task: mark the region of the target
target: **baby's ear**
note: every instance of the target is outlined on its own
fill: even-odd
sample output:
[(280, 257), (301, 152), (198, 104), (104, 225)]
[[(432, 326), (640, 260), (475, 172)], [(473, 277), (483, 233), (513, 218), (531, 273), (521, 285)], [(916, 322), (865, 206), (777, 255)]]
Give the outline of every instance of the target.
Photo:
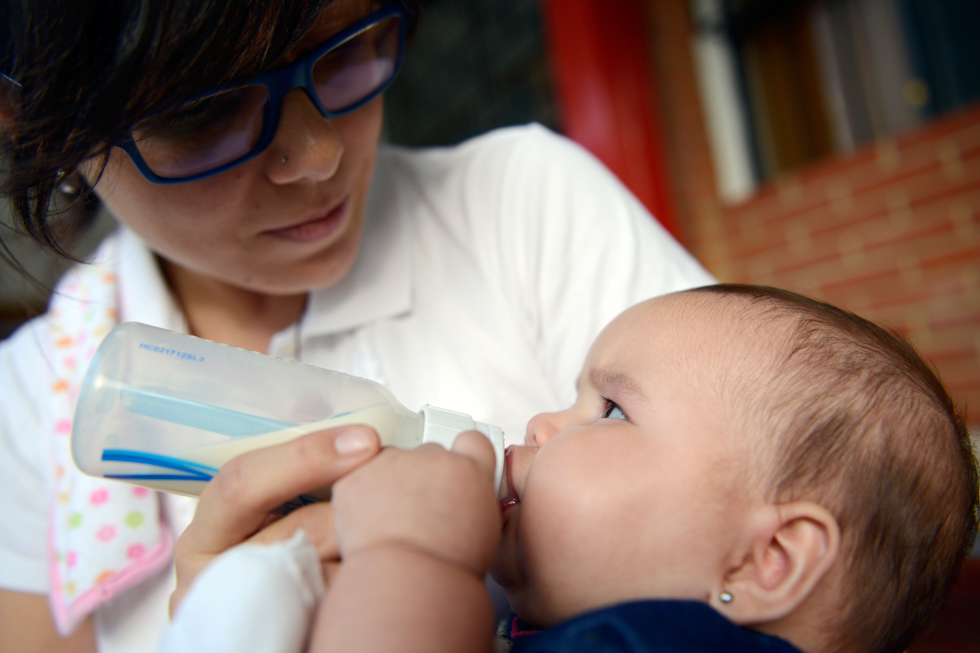
[(751, 531), (747, 533), (747, 550), (741, 564), (728, 572), (721, 591), (710, 600), (713, 607), (737, 624), (747, 626), (758, 625), (777, 621), (795, 612), (839, 559), (841, 534), (836, 519), (823, 507), (811, 502), (797, 502), (767, 507), (750, 522)]

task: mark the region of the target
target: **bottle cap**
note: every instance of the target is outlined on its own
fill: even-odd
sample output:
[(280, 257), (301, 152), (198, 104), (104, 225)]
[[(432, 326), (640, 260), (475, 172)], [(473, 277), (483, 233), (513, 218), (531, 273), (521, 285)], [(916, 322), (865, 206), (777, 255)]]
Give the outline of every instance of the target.
[(476, 421), (469, 415), (428, 405), (424, 405), (421, 410), (424, 420), (422, 443), (432, 442), (437, 443), (450, 450), (456, 438), (463, 431), (475, 430), (485, 435), (492, 443), (495, 455), (495, 467), (494, 486), (499, 498), (503, 498), (507, 492), (503, 479), (504, 463), (504, 444), (503, 431), (498, 426)]

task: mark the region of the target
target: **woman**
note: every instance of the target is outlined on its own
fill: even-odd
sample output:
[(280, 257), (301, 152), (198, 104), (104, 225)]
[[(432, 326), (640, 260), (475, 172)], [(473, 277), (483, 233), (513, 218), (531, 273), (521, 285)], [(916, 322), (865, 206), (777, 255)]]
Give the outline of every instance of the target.
[[(378, 146), (382, 120), (381, 94), (396, 73), (419, 10), (414, 1), (382, 3), (365, 0), (241, 3), (196, 0), (26, 1), (4, 3), (2, 138), (10, 159), (4, 191), (34, 237), (55, 246), (57, 225), (47, 209), (54, 189), (76, 174), (122, 225), (93, 260), (67, 274), (45, 316), (31, 322), (0, 346), (0, 511), (8, 521), (0, 538), (0, 650), (60, 650), (153, 651), (172, 590), (177, 599), (212, 556), (248, 538), (286, 538), (299, 523), (316, 535), (318, 521), (329, 518), (329, 505), (311, 506), (267, 526), (269, 510), (300, 491), (328, 483), (378, 450), (369, 431), (327, 432), (244, 458), (218, 475), (197, 506), (197, 516), (177, 545), (175, 588), (169, 543), (192, 520), (194, 501), (95, 481), (76, 473), (65, 453), (74, 406), (71, 398), (99, 338), (118, 321), (139, 321), (378, 380), (409, 406), (433, 402), (503, 426), (513, 442), (533, 411), (571, 403), (576, 375), (589, 342), (611, 317), (639, 299), (712, 281), (610, 174), (579, 148), (537, 126), (501, 130), (452, 148), (417, 151)], [(326, 562), (336, 549), (322, 537), (317, 546)]]

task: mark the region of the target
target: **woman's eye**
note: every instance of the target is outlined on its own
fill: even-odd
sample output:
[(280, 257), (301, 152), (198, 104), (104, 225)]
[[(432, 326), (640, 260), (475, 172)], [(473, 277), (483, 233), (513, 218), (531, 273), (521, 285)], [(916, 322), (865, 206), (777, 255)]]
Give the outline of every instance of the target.
[(142, 132), (141, 137), (185, 138), (194, 136), (205, 130), (217, 128), (231, 122), (247, 108), (240, 93), (232, 91), (188, 102), (170, 115), (151, 122), (144, 129), (139, 126), (133, 132)]
[(607, 406), (603, 414), (603, 418), (627, 420), (628, 418), (620, 407), (611, 401), (607, 401)]

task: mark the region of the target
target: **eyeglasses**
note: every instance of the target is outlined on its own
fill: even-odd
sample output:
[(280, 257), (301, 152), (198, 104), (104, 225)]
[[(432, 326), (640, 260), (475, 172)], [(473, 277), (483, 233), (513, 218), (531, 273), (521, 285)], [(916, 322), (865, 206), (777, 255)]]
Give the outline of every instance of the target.
[(217, 90), (190, 101), (164, 117), (152, 117), (136, 125), (129, 137), (115, 145), (126, 152), (145, 179), (156, 184), (174, 184), (198, 180), (222, 173), (258, 155), (269, 146), (277, 129), (284, 95), (301, 87), (324, 118), (334, 118), (356, 110), (374, 99), (390, 85), (401, 67), (406, 35), (406, 17), (399, 5), (388, 5), (348, 27), (290, 65), (262, 74), (247, 84)]

